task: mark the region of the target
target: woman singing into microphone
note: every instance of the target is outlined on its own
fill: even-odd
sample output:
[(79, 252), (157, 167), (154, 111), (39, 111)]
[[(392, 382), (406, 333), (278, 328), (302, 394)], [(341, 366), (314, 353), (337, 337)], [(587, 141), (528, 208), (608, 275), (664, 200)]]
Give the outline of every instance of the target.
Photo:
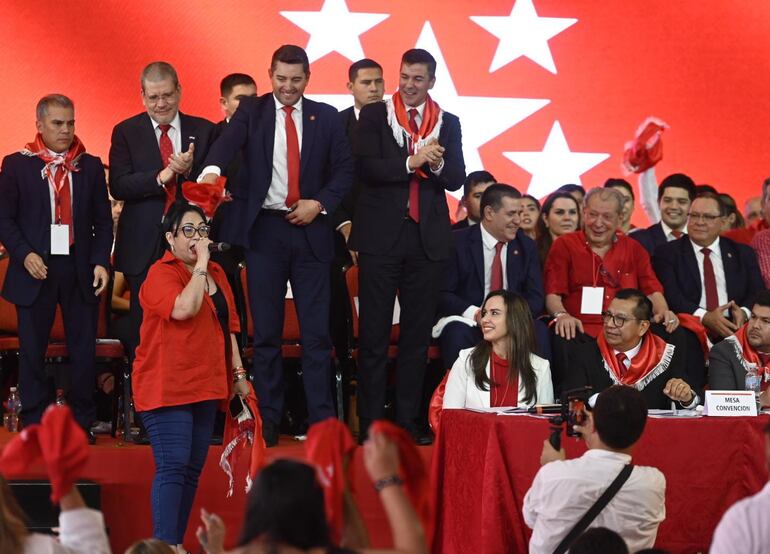
[(201, 208), (185, 203), (175, 203), (169, 210), (163, 223), (168, 250), (151, 268), (138, 296), (144, 313), (132, 376), (135, 405), (150, 438), (156, 469), (151, 496), (154, 536), (184, 552), (182, 545), (201, 470), (207, 455), (218, 405), (233, 394), (247, 395), (248, 386), (234, 333), (239, 332), (239, 323), (231, 290), (223, 270), (209, 259), (209, 229)]

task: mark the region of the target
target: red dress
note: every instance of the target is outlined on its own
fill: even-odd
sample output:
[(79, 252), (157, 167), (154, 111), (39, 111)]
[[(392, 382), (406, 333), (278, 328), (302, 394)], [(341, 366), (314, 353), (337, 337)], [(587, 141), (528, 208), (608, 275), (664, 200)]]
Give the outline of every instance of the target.
[(544, 272), (544, 288), (546, 294), (556, 294), (561, 296), (565, 310), (571, 315), (580, 319), (587, 334), (596, 337), (602, 329), (601, 315), (581, 314), (581, 304), (583, 287), (605, 287), (602, 310), (606, 310), (609, 304), (619, 290), (626, 288), (638, 288), (646, 295), (664, 291), (653, 270), (648, 253), (637, 241), (617, 232), (615, 240), (603, 258), (591, 250), (584, 231), (577, 231), (557, 238), (550, 250), (545, 263)]
[[(225, 339), (211, 298), (206, 293), (199, 312), (188, 320), (173, 320), (171, 316), (176, 299), (193, 276), (182, 262), (167, 251), (164, 256), (152, 265), (138, 296), (144, 312), (140, 335), (140, 345), (136, 351), (132, 377), (134, 396), (137, 411), (144, 411), (166, 406), (175, 406), (209, 400), (222, 400), (228, 397), (230, 384), (229, 363), (225, 354), (229, 350), (230, 338)], [(240, 327), (232, 293), (223, 270), (215, 263), (209, 262), (208, 272), (224, 295), (228, 308), (230, 333), (239, 333)]]
[(492, 351), (490, 362), (490, 377), (492, 382), (490, 386), (490, 407), (514, 407), (518, 406), (518, 375), (513, 382), (509, 382), (508, 376), (509, 368), (508, 360), (502, 359)]

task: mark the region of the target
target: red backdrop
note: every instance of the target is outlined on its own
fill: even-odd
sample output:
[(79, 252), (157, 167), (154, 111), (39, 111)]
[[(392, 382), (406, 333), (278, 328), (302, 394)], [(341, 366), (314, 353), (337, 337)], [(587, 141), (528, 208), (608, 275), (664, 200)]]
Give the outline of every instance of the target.
[[(223, 75), (237, 70), (254, 75), (261, 93), (268, 90), (267, 68), (272, 51), (283, 42), (305, 46), (316, 40), (309, 93), (345, 95), (346, 70), (357, 50), (383, 63), (388, 93), (396, 89), (399, 54), (419, 43), (428, 46), (441, 62), (434, 97), (450, 111), (459, 111), (465, 132), (468, 160), (478, 160), (499, 179), (527, 190), (533, 176), (504, 152), (542, 152), (555, 122), (559, 122), (570, 151), (609, 155), (579, 158), (582, 184), (590, 187), (618, 174), (623, 145), (646, 115), (657, 115), (672, 127), (664, 134), (664, 156), (658, 176), (680, 170), (735, 196), (739, 202), (758, 193), (762, 179), (770, 175), (767, 147), (770, 142), (770, 111), (765, 108), (770, 61), (770, 3), (692, 0), (606, 3), (568, 0), (492, 0), (486, 2), (431, 0), (312, 0), (203, 2), (172, 0), (161, 2), (6, 2), (0, 24), (4, 47), (0, 51), (0, 102), (4, 107), (0, 152), (8, 153), (18, 149), (34, 135), (34, 105), (41, 95), (56, 91), (72, 96), (76, 104), (77, 132), (90, 151), (106, 159), (113, 124), (141, 110), (138, 75), (145, 64), (156, 59), (169, 60), (178, 70), (183, 90), (182, 111), (219, 120), (218, 83)], [(358, 35), (338, 16), (319, 23), (318, 13), (379, 13), (388, 17), (369, 18)], [(323, 54), (324, 29), (338, 38), (331, 46), (343, 50)], [(496, 106), (491, 99), (527, 99)], [(564, 169), (562, 162), (554, 159), (547, 166)], [(351, 99), (338, 95), (340, 105), (349, 104)], [(635, 220), (645, 222), (639, 209)], [(547, 173), (537, 178), (548, 184)], [(499, 116), (487, 115), (495, 107)]]

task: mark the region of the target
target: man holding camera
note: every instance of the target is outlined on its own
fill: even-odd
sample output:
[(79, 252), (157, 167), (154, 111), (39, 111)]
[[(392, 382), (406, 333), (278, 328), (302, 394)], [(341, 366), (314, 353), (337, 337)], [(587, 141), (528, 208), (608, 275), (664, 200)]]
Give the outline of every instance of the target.
[[(647, 406), (643, 395), (632, 387), (615, 385), (589, 400), (583, 424), (574, 427), (585, 439), (588, 451), (579, 458), (567, 460), (563, 449), (556, 451), (546, 439), (541, 457), (541, 467), (524, 499), (523, 514), (526, 523), (533, 531), (529, 546), (531, 554), (565, 552), (572, 540), (565, 540), (575, 527), (606, 527), (620, 534), (632, 552), (652, 547), (655, 542), (658, 527), (665, 517), (665, 477), (656, 467), (630, 466), (632, 449), (642, 435), (647, 420)], [(603, 493), (618, 483), (619, 488), (594, 518), (583, 517), (594, 504), (599, 509)]]

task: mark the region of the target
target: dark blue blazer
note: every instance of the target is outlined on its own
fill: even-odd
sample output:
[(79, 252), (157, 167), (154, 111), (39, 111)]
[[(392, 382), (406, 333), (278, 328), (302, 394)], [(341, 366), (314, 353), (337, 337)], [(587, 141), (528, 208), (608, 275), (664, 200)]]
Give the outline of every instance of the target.
[[(698, 308), (703, 288), (696, 257), (690, 241), (686, 236), (658, 247), (653, 260), (654, 269), (664, 289), (665, 296), (669, 306), (675, 312), (693, 313)], [(721, 236), (719, 241), (726, 282), (728, 300), (733, 300), (741, 306), (748, 307), (757, 291), (765, 289), (754, 251), (750, 247)]]
[[(162, 239), (161, 226), (166, 196), (165, 190), (156, 183), (157, 174), (166, 166), (162, 160), (153, 124), (147, 112), (136, 115), (117, 124), (113, 130), (109, 155), (110, 169), (110, 190), (114, 198), (125, 201), (118, 225), (115, 249), (115, 268), (129, 275), (139, 275), (160, 256)], [(214, 124), (202, 118), (190, 116), (180, 112), (181, 139), (182, 151), (187, 151), (191, 142), (195, 142), (190, 179), (196, 179), (211, 140)], [(177, 197), (181, 197), (181, 187), (177, 187)], [(180, 183), (186, 179), (178, 178)]]
[(639, 229), (629, 233), (628, 236), (638, 241), (647, 251), (652, 259), (658, 246), (668, 243), (668, 241), (660, 223), (658, 223), (643, 229)]
[[(454, 232), (455, 245), (454, 254), (447, 263), (439, 303), (439, 316), (459, 315), (471, 305), (480, 306), (484, 299), (484, 279), (483, 246), (480, 223)], [(536, 243), (519, 230), (516, 237), (507, 244), (506, 274), (508, 285), (507, 289), (524, 297), (535, 317), (542, 313), (544, 306), (544, 290)]]
[[(50, 227), (51, 223), (50, 188), (48, 180), (41, 176), (45, 163), (39, 158), (16, 153), (3, 158), (0, 179), (0, 239), (11, 256), (2, 294), (7, 300), (17, 305), (28, 306), (34, 303), (39, 293), (42, 281), (33, 278), (24, 267), (24, 259), (32, 252), (37, 253), (46, 263), (50, 255)], [(111, 212), (102, 162), (98, 157), (85, 154), (79, 160), (80, 171), (72, 173), (74, 240), (75, 249), (74, 258), (77, 270), (78, 284), (87, 302), (96, 303), (100, 300), (93, 293), (93, 269), (96, 264), (109, 269), (109, 258), (113, 240)]]
[[(234, 194), (232, 211), (235, 224), (235, 242), (249, 248), (252, 244), (252, 231), (271, 183), (272, 177), (274, 138), (276, 119), (276, 108), (273, 93), (242, 99), (228, 126), (210, 149), (203, 166), (214, 165), (225, 169), (237, 152), (242, 151), (244, 158), (240, 171), (239, 184)], [(353, 184), (353, 168), (349, 144), (337, 110), (329, 105), (302, 98), (302, 137), (300, 167), (300, 192), (302, 198), (319, 200), (329, 214), (333, 212)], [(331, 261), (333, 254), (333, 237), (328, 217), (320, 216), (304, 229), (313, 254), (321, 261)]]

